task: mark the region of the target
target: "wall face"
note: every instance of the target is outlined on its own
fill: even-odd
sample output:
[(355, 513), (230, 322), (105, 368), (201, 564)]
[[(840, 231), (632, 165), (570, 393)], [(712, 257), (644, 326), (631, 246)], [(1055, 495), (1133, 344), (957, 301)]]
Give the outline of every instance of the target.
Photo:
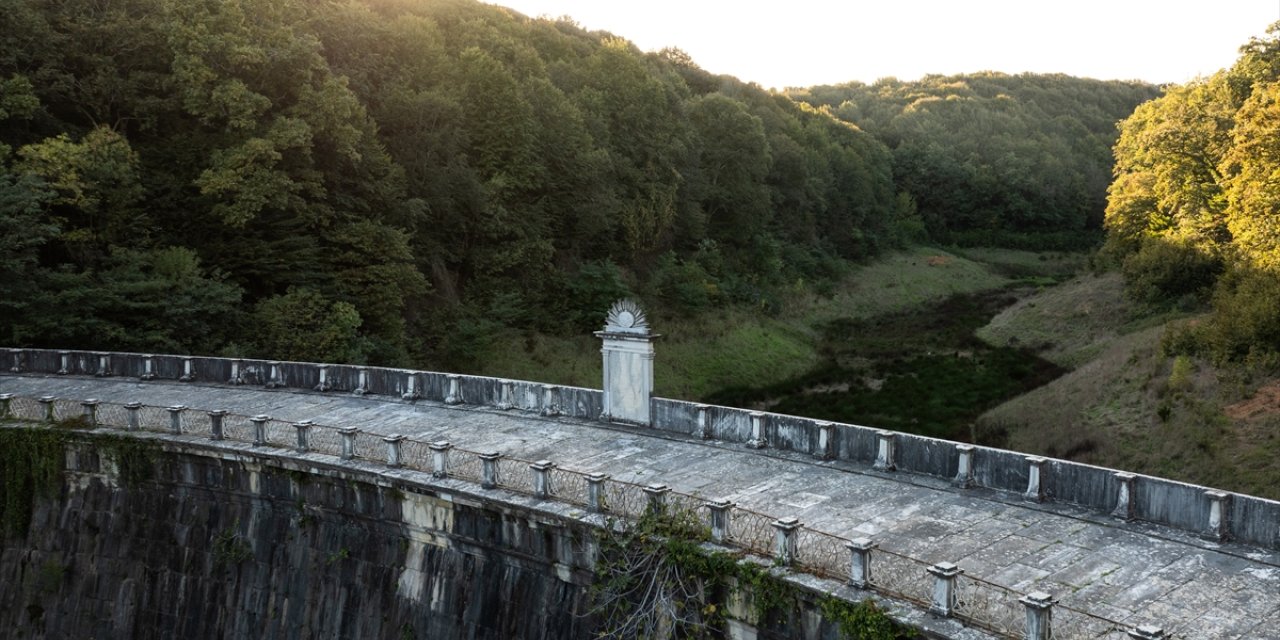
[(604, 412), (609, 420), (645, 425), (650, 424), (650, 401), (652, 393), (654, 348), (651, 339), (600, 332), (603, 343)]
[(99, 456), (89, 445), (69, 445), (63, 486), (57, 496), (36, 500), (26, 537), (6, 536), (0, 552), (0, 626), (10, 638), (390, 638), (561, 639), (590, 637), (590, 620), (584, 617), (588, 577), (572, 527), (548, 526), (519, 513), (457, 499), (378, 486), (332, 470), (290, 470), (259, 459), (229, 459), (184, 453), (153, 455), (151, 479), (123, 481), (114, 460)]

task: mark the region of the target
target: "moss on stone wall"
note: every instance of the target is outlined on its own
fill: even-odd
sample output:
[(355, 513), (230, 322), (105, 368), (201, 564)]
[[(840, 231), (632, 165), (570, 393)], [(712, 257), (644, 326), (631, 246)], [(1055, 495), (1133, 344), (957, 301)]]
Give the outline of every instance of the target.
[[(0, 423), (11, 428), (0, 428), (0, 530), (4, 535), (25, 536), (29, 527), (35, 499), (51, 497), (61, 490), (68, 444), (77, 438), (74, 431), (90, 427), (85, 418), (76, 417), (33, 428), (10, 421)], [(98, 453), (115, 461), (120, 479), (127, 485), (134, 486), (151, 478), (159, 449), (156, 443), (136, 438), (107, 434), (94, 434), (94, 445)]]
[(25, 536), (30, 523), (34, 503), (37, 497), (49, 497), (61, 488), (67, 435), (63, 430), (41, 429), (5, 428), (0, 430), (0, 522), (4, 535)]

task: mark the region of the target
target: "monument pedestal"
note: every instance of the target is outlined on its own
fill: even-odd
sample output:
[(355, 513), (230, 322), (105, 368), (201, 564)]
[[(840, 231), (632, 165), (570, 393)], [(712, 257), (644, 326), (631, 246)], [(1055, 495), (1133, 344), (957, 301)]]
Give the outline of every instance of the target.
[(601, 420), (644, 425), (650, 425), (650, 400), (653, 389), (654, 340), (659, 336), (650, 332), (644, 313), (632, 300), (622, 300), (614, 304), (609, 311), (604, 329), (594, 334), (602, 340), (603, 374), (603, 409)]

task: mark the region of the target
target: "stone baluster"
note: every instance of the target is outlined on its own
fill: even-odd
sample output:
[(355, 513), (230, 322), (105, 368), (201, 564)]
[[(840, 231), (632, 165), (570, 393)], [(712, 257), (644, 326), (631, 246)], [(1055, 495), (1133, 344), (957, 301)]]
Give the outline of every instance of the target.
[(712, 432), (708, 414), (709, 405), (699, 404), (694, 406), (696, 413), (696, 426), (697, 430), (695, 435), (704, 440), (711, 439)]
[(98, 352), (96, 355), (98, 359), (98, 366), (94, 377), (112, 377), (112, 372), (110, 364), (110, 354), (106, 352)]
[(1043, 483), (1043, 470), (1047, 461), (1045, 458), (1036, 456), (1027, 456), (1025, 459), (1028, 464), (1029, 471), (1027, 488), (1023, 495), (1024, 499), (1033, 502), (1041, 502), (1045, 499), (1045, 495)]
[(1220, 542), (1230, 540), (1229, 519), (1228, 521), (1231, 496), (1225, 492), (1210, 490), (1203, 493), (1209, 501), (1208, 524), (1204, 534), (1207, 539)]
[(182, 405), (175, 405), (166, 408), (170, 416), (170, 433), (174, 435), (182, 435), (182, 415), (188, 408)]
[(592, 473), (587, 476), (588, 488), (588, 510), (592, 513), (600, 513), (605, 510), (604, 489), (604, 484), (609, 477), (606, 473)]
[(448, 382), (448, 390), (445, 399), (445, 404), (452, 405), (460, 404), (462, 401), (460, 391), (460, 376), (456, 374), (448, 374), (446, 378)]
[(50, 422), (55, 421), (55, 406), (56, 398), (50, 394), (39, 398), (38, 401), (45, 406), (43, 412), (45, 421)]
[(730, 525), (729, 512), (736, 505), (727, 499), (718, 499), (707, 503), (709, 515), (712, 541), (724, 544), (730, 537)]
[(453, 445), (448, 441), (436, 441), (428, 445), (433, 455), (433, 469), (432, 476), (438, 478), (448, 478), (448, 454)]
[(87, 420), (88, 424), (92, 427), (97, 427), (98, 425), (97, 414), (100, 401), (96, 399), (91, 398), (80, 402), (84, 410), (83, 414)]
[(60, 361), (60, 367), (56, 372), (57, 375), (68, 375), (70, 371), (70, 355), (69, 351), (59, 351)]
[(498, 463), (502, 456), (501, 452), (486, 452), (479, 455), (482, 462), (482, 488), (491, 489), (497, 487), (500, 479), (498, 472)]
[(321, 392), (325, 392), (331, 389), (332, 387), (328, 381), (328, 365), (321, 364), (318, 368), (319, 379), (318, 383), (314, 388), (315, 391)]
[(148, 381), (153, 380), (157, 377), (154, 371), (154, 356), (150, 354), (145, 354), (143, 357), (143, 364), (144, 368), (143, 373), (140, 377), (141, 380)]
[(775, 530), (775, 561), (784, 566), (789, 566), (796, 560), (798, 551), (797, 534), (801, 526), (800, 520), (794, 517), (785, 517), (778, 519), (771, 523)]
[(549, 417), (554, 417), (560, 415), (559, 398), (559, 386), (555, 385), (542, 385), (543, 397), (541, 415)]
[(957, 474), (951, 483), (954, 487), (965, 489), (975, 486), (973, 465), (974, 453), (974, 447), (970, 445), (959, 444), (955, 446), (958, 456), (958, 461)]
[(11, 402), (14, 397), (13, 394), (8, 393), (0, 394), (0, 419), (10, 418), (11, 414)]
[(264, 386), (269, 389), (282, 388), (286, 386), (285, 381), (281, 372), (281, 364), (278, 362), (269, 362), (269, 376), (267, 381)]
[(1116, 507), (1111, 511), (1112, 516), (1124, 521), (1132, 521), (1135, 517), (1135, 511), (1134, 490), (1136, 475), (1131, 473), (1118, 472), (1113, 475), (1117, 481), (1118, 489)]
[(896, 433), (888, 430), (882, 430), (877, 432), (878, 440), (877, 456), (872, 469), (883, 471), (894, 471), (896, 467)]
[(231, 373), (229, 381), (228, 379), (228, 384), (235, 385), (241, 385), (245, 383), (241, 373), (242, 367), (242, 361), (238, 359), (231, 361)]
[(647, 503), (646, 507), (648, 515), (663, 515), (666, 511), (666, 496), (671, 490), (666, 484), (655, 483), (644, 486), (643, 490), (647, 497)]
[(350, 460), (355, 458), (355, 445), (356, 437), (360, 430), (355, 427), (340, 427), (339, 432), (342, 439), (341, 454), (341, 459), (346, 460)]
[(513, 382), (510, 380), (502, 380), (501, 383), (499, 400), (496, 407), (503, 411), (512, 410), (515, 406), (513, 399), (514, 392), (513, 389)]
[(856, 538), (845, 544), (851, 554), (849, 585), (861, 589), (867, 589), (871, 583), (871, 552), (878, 545), (868, 538)]
[(183, 357), (183, 372), (179, 379), (182, 382), (193, 382), (196, 378), (194, 371), (193, 358), (189, 357)]
[(545, 499), (551, 496), (553, 491), (550, 474), (556, 465), (548, 460), (540, 460), (529, 465), (532, 477), (533, 488), (535, 496), (541, 499)]
[(956, 578), (964, 572), (954, 563), (942, 562), (928, 568), (928, 572), (935, 577), (934, 587), (929, 612), (941, 617), (951, 617), (956, 605)]
[(1029, 640), (1050, 640), (1052, 636), (1052, 609), (1056, 602), (1050, 594), (1042, 592), (1034, 592), (1019, 599), (1020, 603), (1024, 605), (1026, 613), (1026, 620), (1025, 637)]
[(309, 431), (315, 424), (311, 421), (300, 421), (293, 424), (296, 431), (296, 452), (301, 453), (307, 453), (309, 450)]
[(824, 421), (820, 421), (815, 424), (817, 431), (817, 445), (813, 453), (814, 457), (821, 460), (828, 460), (834, 458), (834, 443), (835, 427), (833, 423)]
[(749, 414), (751, 427), (751, 438), (747, 441), (746, 446), (753, 449), (761, 449), (767, 447), (767, 442), (764, 435), (764, 421), (765, 417), (762, 412), (752, 412)]
[(139, 402), (130, 402), (123, 405), (127, 412), (127, 422), (126, 431), (136, 431), (141, 429), (139, 412), (143, 405)]
[(418, 376), (415, 372), (405, 371), (406, 381), (406, 391), (401, 396), (402, 400), (409, 401), (414, 401), (420, 398), (420, 395), (417, 389), (417, 380)]
[(353, 395), (358, 396), (362, 396), (368, 394), (368, 369), (362, 366), (358, 371), (358, 376), (357, 387), (352, 392)]
[(266, 424), (271, 418), (266, 415), (257, 415), (250, 418), (253, 434), (253, 442), (254, 446), (262, 446), (266, 445)]
[(12, 359), (12, 364), (9, 370), (12, 373), (20, 373), (24, 371), (25, 359), (23, 349), (9, 349)]
[(393, 434), (383, 437), (384, 442), (387, 446), (387, 454), (386, 463), (388, 467), (397, 468), (402, 466), (402, 442), (406, 439), (404, 435)]
[(226, 410), (211, 410), (207, 412), (210, 419), (210, 439), (216, 441), (220, 441), (224, 439), (224, 435), (223, 431), (224, 425), (224, 419), (227, 414)]

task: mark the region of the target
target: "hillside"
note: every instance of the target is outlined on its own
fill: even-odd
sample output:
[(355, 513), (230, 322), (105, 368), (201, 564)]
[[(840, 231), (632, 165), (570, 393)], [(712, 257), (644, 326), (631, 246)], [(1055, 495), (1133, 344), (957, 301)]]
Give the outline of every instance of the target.
[[(585, 30), (570, 19), (533, 18), (472, 0), (238, 0), (234, 2), (13, 0), (0, 26), (0, 233), (0, 281), (0, 342), (15, 345), (205, 353), (483, 370), (491, 343), (512, 332), (529, 344), (557, 343), (592, 329), (611, 300), (632, 295), (669, 322), (701, 323), (700, 317), (772, 315), (799, 298), (839, 293), (847, 270), (883, 253), (969, 228), (976, 200), (962, 206), (959, 191), (931, 189), (903, 169), (899, 144), (839, 117), (849, 106), (817, 104), (705, 71), (678, 48), (645, 53), (618, 35)], [(1073, 144), (1108, 146), (1114, 131), (1096, 124), (1123, 119), (1151, 88), (1053, 77), (1018, 77), (1010, 119), (986, 86), (1014, 81), (972, 77), (956, 92), (987, 129), (925, 128), (916, 142), (973, 149), (1035, 130), (1027, 145), (1000, 151), (1013, 168), (1043, 165), (1044, 145), (1058, 158), (1053, 175), (1093, 175), (1094, 155), (1062, 152)], [(1026, 208), (985, 205), (984, 226), (1075, 241), (1095, 233), (1105, 184), (1074, 178), (1046, 219), (1028, 218)], [(809, 361), (780, 337), (775, 345), (801, 368)], [(933, 196), (956, 198), (953, 214), (928, 204)], [(982, 167), (954, 178), (991, 184)], [(750, 348), (755, 339), (722, 346)], [(1076, 122), (1090, 131), (1082, 143)]]
[[(685, 317), (660, 317), (653, 322), (661, 337), (655, 362), (656, 394), (666, 397), (699, 400), (726, 389), (766, 387), (803, 376), (824, 362), (822, 327), (835, 321), (868, 320), (896, 314), (922, 312), (953, 296), (1005, 288), (1012, 280), (985, 262), (966, 258), (937, 248), (917, 247), (887, 253), (865, 264), (852, 266), (821, 295), (799, 288), (786, 292), (775, 310), (732, 308), (708, 311)], [(511, 330), (494, 333), (483, 343), (485, 365), (475, 372), (515, 378), (543, 380), (574, 385), (597, 385), (601, 366), (598, 339), (586, 334), (558, 337)]]
[(1066, 375), (984, 413), (977, 421), (974, 434), (977, 442), (1201, 484), (1280, 499), (1280, 411), (1277, 406), (1280, 384), (1266, 369), (1170, 354), (1162, 345), (1166, 337), (1201, 319), (1178, 314), (1154, 314), (1126, 300), (1118, 273), (1101, 276), (1087, 275), (1023, 300), (995, 317), (978, 335), (1000, 343), (1015, 340), (1034, 347), (1039, 355), (1073, 367)]

